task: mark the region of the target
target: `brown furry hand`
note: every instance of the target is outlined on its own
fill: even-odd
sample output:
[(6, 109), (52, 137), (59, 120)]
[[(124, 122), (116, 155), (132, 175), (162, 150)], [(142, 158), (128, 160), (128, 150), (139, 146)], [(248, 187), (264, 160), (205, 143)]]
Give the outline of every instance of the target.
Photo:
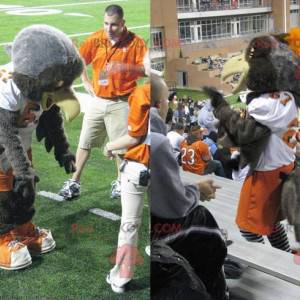
[(68, 152), (67, 153), (62, 155), (58, 155), (56, 158), (58, 161), (60, 166), (65, 168), (66, 173), (68, 174), (73, 173), (76, 171), (75, 162), (75, 157), (72, 153)]
[(39, 183), (39, 177), (33, 173), (28, 173), (30, 174), (20, 175), (15, 177), (14, 183), (13, 192), (21, 196), (20, 199), (24, 202), (28, 203), (29, 205), (33, 203), (35, 198), (35, 186), (38, 181)]
[(228, 104), (221, 93), (219, 92), (213, 87), (204, 86), (203, 88), (203, 92), (211, 99), (211, 104), (214, 109), (215, 109), (221, 105), (228, 105)]

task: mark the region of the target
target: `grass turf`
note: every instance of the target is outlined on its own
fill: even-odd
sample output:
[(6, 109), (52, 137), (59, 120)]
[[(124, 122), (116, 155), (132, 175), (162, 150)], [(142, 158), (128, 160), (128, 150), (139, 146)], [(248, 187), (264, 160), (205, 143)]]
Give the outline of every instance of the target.
[[(105, 281), (105, 277), (112, 265), (108, 259), (116, 249), (117, 235), (120, 223), (88, 213), (88, 209), (97, 207), (121, 215), (120, 201), (110, 199), (110, 181), (115, 178), (115, 170), (114, 163), (104, 157), (99, 149), (94, 149), (83, 174), (82, 181), (82, 194), (79, 199), (69, 202), (61, 202), (51, 201), (43, 197), (36, 197), (36, 214), (33, 221), (40, 226), (51, 228), (57, 244), (56, 250), (39, 258), (35, 259), (32, 266), (22, 271), (0, 271), (0, 299), (110, 299), (149, 299), (149, 260), (144, 251), (145, 246), (149, 243), (148, 226), (148, 210), (145, 206), (140, 232), (139, 250), (144, 262), (137, 267), (135, 278), (130, 287), (130, 291), (123, 296), (114, 295)], [(33, 163), (41, 180), (36, 189), (55, 192), (60, 189), (64, 180), (68, 178), (63, 169), (58, 168), (52, 153), (46, 153), (43, 144), (33, 142)], [(82, 115), (66, 126), (72, 148), (75, 151), (81, 125)]]
[[(106, 274), (112, 266), (109, 258), (116, 249), (119, 223), (88, 213), (88, 209), (97, 207), (121, 215), (121, 209), (120, 200), (110, 200), (110, 183), (116, 176), (116, 170), (114, 162), (104, 158), (100, 149), (94, 149), (84, 171), (81, 182), (82, 195), (78, 200), (70, 202), (55, 202), (42, 197), (36, 197), (36, 214), (33, 221), (40, 226), (50, 228), (57, 243), (57, 250), (34, 259), (32, 266), (22, 271), (0, 271), (0, 299), (45, 299), (49, 300), (68, 299), (132, 299), (136, 300), (149, 299), (149, 260), (144, 251), (145, 246), (149, 243), (149, 228), (148, 207), (144, 208), (143, 221), (140, 231), (139, 250), (144, 261), (136, 269), (135, 278), (130, 285), (130, 289), (124, 296), (115, 295), (105, 281)], [(63, 11), (59, 14), (42, 16), (15, 16), (7, 15), (0, 7), (0, 43), (11, 42), (17, 32), (25, 26), (38, 23), (43, 23), (55, 26), (68, 34), (91, 32), (95, 31), (102, 26), (103, 11), (109, 2), (76, 6), (52, 7)], [(53, 154), (46, 153), (44, 146), (34, 140), (33, 145), (33, 163), (41, 180), (37, 187), (38, 190), (57, 192), (69, 176), (65, 174), (63, 169), (59, 168)], [(149, 24), (149, 0), (130, 0), (116, 3), (124, 7), (127, 27)], [(66, 130), (74, 153), (76, 149), (81, 127), (82, 115), (66, 126)], [(26, 7), (45, 5), (86, 2), (91, 1), (53, 0), (31, 0), (26, 2)], [(132, 30), (148, 41), (149, 27)], [(9, 59), (5, 53), (4, 48), (0, 46), (0, 64), (8, 63)], [(24, 5), (24, 1), (3, 0), (0, 5)], [(74, 17), (63, 15), (70, 12), (88, 14), (94, 17)], [(79, 43), (87, 36), (78, 37)]]

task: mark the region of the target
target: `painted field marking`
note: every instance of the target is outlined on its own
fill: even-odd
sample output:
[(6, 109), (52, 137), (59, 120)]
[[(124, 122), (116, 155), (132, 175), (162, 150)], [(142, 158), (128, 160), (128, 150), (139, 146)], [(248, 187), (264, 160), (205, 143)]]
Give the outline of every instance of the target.
[(0, 11), (4, 10), (8, 10), (13, 9), (25, 7), (21, 5), (8, 5), (0, 4)]
[[(72, 37), (84, 36), (93, 34), (95, 32), (87, 32), (83, 33), (71, 34), (67, 35), (71, 38)], [(146, 28), (151, 26), (148, 24), (144, 25), (142, 25), (136, 26), (128, 27), (129, 30), (135, 29)], [(0, 46), (4, 46), (9, 45), (13, 42), (2, 42), (4, 43), (0, 43)]]
[(121, 217), (111, 212), (107, 211), (97, 208), (92, 208), (94, 209), (89, 209), (89, 212), (102, 217), (115, 221), (121, 220)]
[(12, 10), (6, 11), (6, 14), (10, 15), (25, 16), (40, 16), (57, 14), (61, 14), (62, 12), (62, 10), (52, 9), (45, 9), (39, 8), (41, 9), (33, 8), (23, 8), (25, 9), (16, 10)]
[(64, 15), (78, 17), (87, 17), (94, 18), (94, 16), (86, 14), (80, 13), (64, 13)]
[[(14, 9), (15, 10), (29, 9), (33, 9), (38, 8), (36, 9), (43, 8), (61, 7), (74, 6), (78, 6), (92, 4), (110, 3), (112, 1), (110, 0), (106, 0), (102, 1), (96, 1), (84, 2), (72, 3), (58, 4), (50, 5), (36, 6), (30, 7), (14, 6), (16, 7), (9, 6), (5, 6), (2, 9), (0, 5), (0, 11), (10, 10)], [(123, 2), (128, 0), (114, 0), (114, 2)]]
[(51, 200), (52, 200), (60, 202), (64, 201), (64, 198), (61, 196), (55, 193), (44, 191), (41, 191), (37, 192), (37, 195), (47, 198)]

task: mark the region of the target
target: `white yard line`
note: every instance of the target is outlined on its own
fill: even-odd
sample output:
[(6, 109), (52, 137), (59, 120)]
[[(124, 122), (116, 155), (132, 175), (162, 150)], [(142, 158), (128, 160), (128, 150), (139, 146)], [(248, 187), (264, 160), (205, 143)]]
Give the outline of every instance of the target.
[(64, 198), (61, 196), (57, 194), (50, 192), (44, 191), (40, 191), (36, 193), (38, 194), (37, 195), (47, 198), (51, 200), (57, 201), (60, 202), (64, 201)]
[(102, 217), (115, 221), (117, 221), (121, 219), (121, 217), (111, 212), (107, 211), (97, 208), (92, 208), (94, 209), (89, 209), (89, 212)]
[[(50, 8), (58, 7), (77, 6), (91, 4), (92, 4), (110, 3), (112, 1), (110, 0), (104, 0), (102, 1), (98, 1), (82, 2), (74, 3), (56, 4), (52, 5), (34, 6), (33, 7), (27, 6), (11, 8), (4, 8), (0, 9), (0, 11), (14, 10), (31, 9)], [(114, 2), (123, 2), (128, 0), (114, 0)]]
[[(87, 32), (83, 33), (79, 33), (67, 35), (70, 37), (74, 37), (90, 35), (95, 32)], [(144, 25), (142, 25), (136, 26), (128, 27), (129, 30), (135, 29), (146, 28), (151, 26), (148, 24)], [(4, 43), (0, 43), (0, 46), (4, 46), (9, 45), (13, 42), (2, 42)]]

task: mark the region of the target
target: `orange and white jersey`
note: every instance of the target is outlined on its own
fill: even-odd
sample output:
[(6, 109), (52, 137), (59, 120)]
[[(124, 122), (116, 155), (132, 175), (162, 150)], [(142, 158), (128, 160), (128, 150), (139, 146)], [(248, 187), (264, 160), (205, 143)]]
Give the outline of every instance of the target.
[(144, 137), (145, 139), (143, 142), (128, 149), (124, 157), (126, 159), (138, 162), (148, 166), (150, 157), (150, 147), (149, 124), (150, 100), (150, 84), (148, 83), (137, 87), (129, 97), (128, 102), (129, 106), (128, 119), (128, 134), (133, 137)]
[(256, 170), (259, 171), (269, 171), (291, 163), (295, 160), (295, 147), (297, 143), (296, 139), (298, 132), (298, 110), (292, 94), (288, 92), (278, 92), (272, 93), (264, 94), (259, 97), (252, 100), (248, 107), (248, 113), (258, 122), (266, 126), (272, 131), (268, 143), (259, 160)]
[[(40, 115), (42, 114), (42, 109), (40, 103), (28, 102), (24, 97), (19, 89), (13, 81), (12, 76), (13, 69), (12, 62), (6, 65), (0, 66), (0, 108), (5, 110), (19, 112), (18, 124), (16, 124), (18, 127), (18, 134), (21, 140), (22, 146), (25, 152), (31, 148), (32, 138), (32, 132), (36, 129)], [(0, 156), (0, 170), (7, 170), (10, 166), (9, 162), (4, 151)], [(2, 146), (5, 148), (5, 145)]]
[(203, 175), (203, 173), (207, 164), (207, 161), (211, 159), (209, 148), (207, 144), (201, 141), (197, 141), (190, 145), (188, 145), (186, 140), (182, 142), (181, 147), (181, 154), (182, 166), (183, 170), (187, 171), (201, 175)]

